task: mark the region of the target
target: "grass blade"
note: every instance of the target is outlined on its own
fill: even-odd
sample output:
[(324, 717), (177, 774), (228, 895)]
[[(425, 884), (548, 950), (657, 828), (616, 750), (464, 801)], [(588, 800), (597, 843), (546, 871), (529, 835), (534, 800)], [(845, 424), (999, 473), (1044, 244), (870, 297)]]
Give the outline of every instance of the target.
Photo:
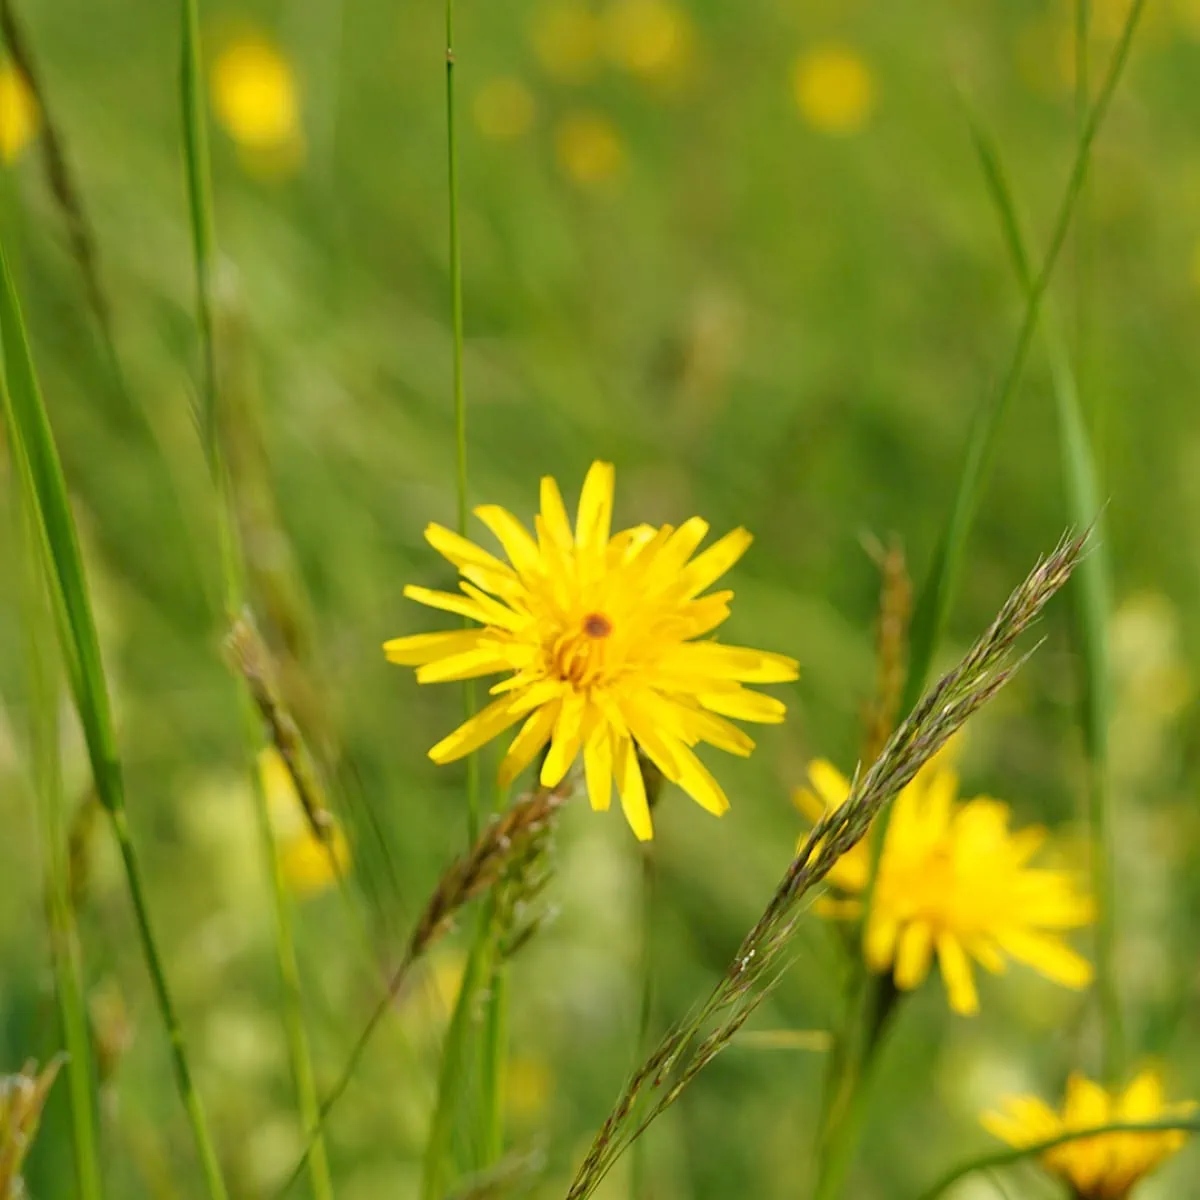
[[(1111, 610), (1111, 570), (1104, 537), (1102, 503), (1094, 457), (1065, 340), (1053, 309), (1047, 308), (1042, 317), (1041, 331), (1051, 371), (1060, 446), (1067, 516), (1078, 527), (1092, 526), (1096, 534), (1092, 553), (1082, 562), (1070, 588), (1081, 668), (1082, 699), (1080, 720), (1089, 767), (1088, 793), (1094, 882), (1099, 908), (1096, 930), (1097, 985), (1104, 1033), (1104, 1077), (1118, 1078), (1123, 1064), (1122, 1018), (1115, 966), (1115, 922), (1114, 837), (1111, 790), (1109, 786), (1107, 743), (1112, 704), (1107, 635)], [(971, 132), (1014, 268), (1024, 289), (1032, 287), (1028, 256), (1012, 194), (997, 149), (976, 120), (971, 119)]]
[(200, 1098), (194, 1087), (188, 1054), (153, 931), (140, 869), (125, 810), (124, 781), (83, 563), (59, 457), (36, 377), (21, 314), (7, 261), (0, 247), (0, 344), (3, 348), (2, 405), (26, 505), (36, 528), (70, 685), (84, 735), (96, 789), (108, 814), (118, 843), (143, 954), (149, 970), (160, 1015), (167, 1030), (177, 1087), (186, 1111), (210, 1198), (224, 1200), (226, 1192)]

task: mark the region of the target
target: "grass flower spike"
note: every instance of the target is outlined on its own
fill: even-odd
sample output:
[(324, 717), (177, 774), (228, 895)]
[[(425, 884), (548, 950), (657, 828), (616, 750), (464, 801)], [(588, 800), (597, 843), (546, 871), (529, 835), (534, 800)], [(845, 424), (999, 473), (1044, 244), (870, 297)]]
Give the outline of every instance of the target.
[[(988, 1130), (1017, 1149), (1068, 1134), (1120, 1123), (1146, 1123), (1185, 1117), (1197, 1110), (1195, 1102), (1166, 1104), (1161, 1080), (1155, 1069), (1143, 1069), (1124, 1091), (1109, 1092), (1098, 1083), (1074, 1074), (1068, 1081), (1064, 1106), (1060, 1115), (1035, 1095), (1007, 1097), (1003, 1112), (985, 1114), (981, 1121)], [(1068, 1142), (1045, 1151), (1039, 1159), (1046, 1170), (1066, 1183), (1079, 1200), (1126, 1200), (1137, 1184), (1183, 1146), (1188, 1135), (1180, 1130), (1139, 1133), (1111, 1132)]]
[(474, 512), (504, 547), (507, 563), (436, 523), (425, 531), (429, 543), (461, 571), (461, 595), (408, 586), (404, 592), (412, 600), (480, 622), (479, 628), (398, 638), (384, 645), (389, 660), (417, 667), (418, 682), (443, 682), (503, 673), (508, 676), (490, 688), (494, 701), (430, 750), (432, 760), (445, 764), (471, 753), (518, 722), (523, 722), (499, 769), (505, 787), (550, 743), (539, 773), (542, 786), (555, 788), (582, 753), (588, 794), (595, 810), (608, 808), (614, 783), (630, 826), (640, 840), (652, 837), (652, 822), (636, 750), (641, 752), (708, 811), (720, 816), (728, 807), (727, 795), (692, 750), (702, 741), (739, 755), (748, 755), (755, 743), (726, 717), (773, 724), (784, 720), (784, 703), (742, 685), (791, 681), (798, 676), (794, 659), (701, 639), (728, 617), (732, 591), (704, 592), (740, 558), (752, 540), (746, 530), (734, 530), (697, 555), (709, 525), (695, 516), (677, 528), (642, 525), (611, 535), (614, 474), (611, 464), (594, 463), (585, 479), (573, 530), (555, 480), (543, 477), (535, 537), (505, 509), (487, 504)]
[[(1010, 833), (1008, 806), (988, 797), (957, 801), (957, 776), (940, 755), (915, 777), (898, 795), (887, 831), (864, 940), (867, 963), (876, 972), (892, 970), (899, 989), (915, 989), (927, 976), (935, 952), (953, 1010), (968, 1015), (979, 1010), (971, 960), (996, 974), (1004, 970), (1007, 957), (1022, 961), (1057, 983), (1074, 988), (1084, 988), (1092, 978), (1091, 966), (1062, 940), (1060, 931), (1085, 925), (1094, 919), (1094, 906), (1067, 871), (1029, 866), (1047, 836), (1040, 826)], [(836, 863), (828, 878), (845, 897), (824, 901), (827, 915), (858, 917), (869, 872), (868, 848), (862, 841)], [(810, 788), (796, 791), (796, 804), (811, 821), (842, 805), (851, 785), (829, 762), (815, 761), (809, 769)]]

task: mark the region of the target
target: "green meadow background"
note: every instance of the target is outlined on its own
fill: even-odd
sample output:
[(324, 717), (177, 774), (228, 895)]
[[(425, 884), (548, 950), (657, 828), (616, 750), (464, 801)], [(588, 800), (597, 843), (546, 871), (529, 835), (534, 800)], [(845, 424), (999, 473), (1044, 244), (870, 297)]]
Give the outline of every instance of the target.
[[(969, 135), (968, 111), (997, 138), (1039, 260), (1075, 149), (1070, 6), (1064, 0), (902, 4), (805, 0), (668, 0), (644, 26), (615, 0), (459, 0), (457, 43), (469, 496), (532, 518), (540, 474), (555, 474), (571, 505), (593, 458), (616, 463), (618, 520), (746, 525), (757, 540), (730, 578), (737, 597), (725, 637), (799, 658), (786, 725), (759, 729), (755, 756), (712, 763), (734, 806), (720, 823), (670, 791), (658, 809), (655, 1025), (664, 1027), (707, 992), (767, 899), (805, 826), (789, 797), (815, 755), (853, 770), (874, 678), (879, 574), (863, 543), (898, 538), (920, 583), (955, 491), (970, 419), (1009, 360), (1023, 305)], [(424, 752), (461, 718), (460, 688), (422, 687), (382, 658), (384, 639), (437, 627), (401, 588), (451, 585), (450, 569), (422, 540), (426, 522), (455, 522), (455, 449), (449, 328), (443, 10), (408, 0), (279, 0), (201, 5), (208, 63), (240, 41), (273, 47), (291, 70), (297, 116), (284, 145), (246, 146), (211, 112), (223, 390), (236, 401), (235, 456), (254, 605), (289, 646), (289, 692), (335, 774), (334, 805), (351, 844), (350, 904), (335, 887), (296, 898), (295, 922), (317, 1080), (332, 1083), (375, 1000), (371, 945), (393, 956), (466, 833), (463, 765), (435, 768)], [(194, 413), (193, 281), (179, 124), (177, 5), (28, 0), (19, 9), (95, 233), (125, 387), (115, 385), (39, 155), (45, 127), (6, 151), (0, 218), (82, 536), (127, 769), (130, 818), (202, 1092), (234, 1196), (272, 1196), (302, 1148), (279, 1012), (270, 904), (242, 755), (236, 683), (224, 661), (216, 519)], [(1195, 701), (1200, 619), (1200, 3), (1151, 2), (1096, 151), (1080, 221), (1050, 290), (1073, 347), (1098, 462), (1114, 581), (1112, 777), (1117, 816), (1119, 973), (1131, 1050), (1163, 1065), (1172, 1097), (1200, 1096), (1200, 732)], [(557, 915), (514, 960), (506, 1144), (546, 1156), (533, 1196), (560, 1197), (634, 1061), (641, 935), (640, 850), (620, 817), (571, 803), (560, 823), (548, 900)], [(1097, 1069), (1092, 1002), (1019, 968), (981, 982), (982, 1015), (956, 1018), (932, 977), (900, 1014), (846, 1196), (912, 1196), (952, 1164), (994, 1145), (977, 1115), (1014, 1090), (1057, 1098), (1068, 1069)], [(99, 1106), (109, 1195), (120, 1200), (202, 1194), (108, 829), (85, 810), (75, 827), (86, 982), (107, 1071)], [(653, 1199), (807, 1196), (823, 1054), (734, 1043), (646, 1138)], [(0, 1071), (58, 1047), (36, 826), (29, 787), (18, 514), (8, 485), (0, 505)], [(329, 1125), (340, 1200), (415, 1196), (443, 1036), (472, 922), (439, 947), (378, 1038)], [(1050, 824), (1064, 860), (1085, 863), (1077, 650), (1062, 599), (1040, 625), (1046, 642), (1019, 678), (969, 729), (960, 754), (964, 791), (1009, 801), (1016, 825)], [(1048, 370), (1038, 343), (1002, 427), (940, 662), (950, 663), (1068, 523)], [(815, 914), (804, 919), (787, 976), (753, 1021), (757, 1029), (827, 1031), (839, 1021), (846, 967), (839, 937)], [(74, 1195), (67, 1090), (59, 1083), (26, 1175), (35, 1200)], [(1200, 1149), (1189, 1147), (1138, 1196), (1200, 1198)], [(1099, 78), (1126, 10), (1120, 0), (1093, 0), (1091, 70)], [(88, 803), (88, 763), (64, 700), (65, 779), (72, 805)], [(1005, 1175), (1011, 1196), (1057, 1195), (1028, 1166)], [(963, 1200), (1003, 1194), (981, 1179), (954, 1193)], [(624, 1167), (600, 1195), (629, 1195)]]

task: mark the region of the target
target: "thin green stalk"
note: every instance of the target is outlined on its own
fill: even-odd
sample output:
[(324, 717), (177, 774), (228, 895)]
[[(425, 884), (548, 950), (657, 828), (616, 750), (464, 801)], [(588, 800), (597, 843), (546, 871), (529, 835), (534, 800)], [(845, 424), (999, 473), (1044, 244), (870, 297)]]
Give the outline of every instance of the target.
[[(1040, 326), (1052, 376), (1067, 512), (1076, 527), (1094, 527), (1096, 543), (1069, 587), (1073, 602), (1075, 634), (1080, 651), (1081, 698), (1080, 721), (1088, 763), (1087, 789), (1093, 877), (1098, 904), (1096, 931), (1096, 972), (1103, 1031), (1102, 1076), (1111, 1081), (1120, 1077), (1125, 1062), (1118, 977), (1115, 960), (1117, 890), (1114, 877), (1115, 843), (1113, 805), (1108, 768), (1108, 734), (1112, 705), (1107, 633), (1111, 609), (1112, 575), (1103, 526), (1104, 516), (1096, 466), (1066, 342), (1053, 309), (1048, 306)], [(1031, 285), (1029, 258), (1011, 188), (994, 143), (973, 119), (973, 138), (1014, 269), (1026, 291)]]
[(483, 1024), (481, 1061), (485, 1072), (481, 1087), (481, 1121), (482, 1143), (478, 1169), (485, 1170), (500, 1160), (504, 1152), (504, 1065), (507, 1059), (508, 1025), (511, 983), (509, 965), (497, 955), (492, 972)]
[[(657, 875), (652, 842), (642, 847), (642, 899), (640, 983), (641, 982), (637, 1036), (635, 1047), (635, 1065), (643, 1061), (651, 1046), (651, 1030), (654, 1007), (653, 938), (655, 897)], [(645, 1139), (639, 1138), (632, 1144), (630, 1166), (630, 1200), (639, 1200), (646, 1192)]]
[(1039, 1156), (1048, 1151), (1075, 1141), (1109, 1134), (1179, 1132), (1200, 1133), (1200, 1118), (1174, 1118), (1160, 1121), (1103, 1124), (1069, 1131), (1024, 1147), (1007, 1149), (975, 1158), (951, 1170), (932, 1186), (919, 1194), (916, 1200), (936, 1200), (963, 1179), (976, 1172), (1007, 1166)]
[(60, 462), (31, 357), (19, 305), (6, 258), (0, 248), (0, 342), (3, 350), (2, 405), (27, 511), (33, 519), (59, 638), (61, 654), (83, 731), (96, 789), (109, 815), (119, 846), (142, 949), (152, 980), (156, 1002), (168, 1034), (177, 1087), (184, 1104), (211, 1200), (225, 1200), (226, 1192), (200, 1100), (193, 1085), (187, 1051), (155, 939), (125, 809), (124, 778), (113, 725), (109, 696), (79, 543)]
[[(298, 1106), (308, 1148), (307, 1163), (314, 1200), (333, 1200), (333, 1189), (327, 1152), (320, 1126), (320, 1106), (303, 1012), (300, 978), (292, 929), (289, 897), (270, 818), (267, 799), (259, 772), (252, 768), (256, 806), (271, 883), (275, 926), (275, 943), (282, 988), (282, 1010)], [(248, 724), (253, 725), (253, 712), (248, 712)]]
[(46, 624), (41, 573), (36, 558), (36, 532), (27, 513), (23, 599), (30, 686), (30, 732), (35, 796), (41, 834), (56, 991), (66, 1050), (76, 1184), (80, 1200), (101, 1200), (103, 1189), (95, 1126), (95, 1085), (78, 932), (69, 893), (63, 794), (58, 745), (58, 696), (49, 652), (51, 633)]

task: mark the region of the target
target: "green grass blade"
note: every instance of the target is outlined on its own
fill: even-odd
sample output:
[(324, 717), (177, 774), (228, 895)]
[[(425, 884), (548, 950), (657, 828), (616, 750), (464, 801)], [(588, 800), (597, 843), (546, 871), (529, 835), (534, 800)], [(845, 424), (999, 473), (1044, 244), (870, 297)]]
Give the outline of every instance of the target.
[[(1096, 943), (1097, 984), (1104, 1032), (1104, 1076), (1118, 1078), (1123, 1065), (1122, 1019), (1115, 963), (1116, 890), (1113, 875), (1114, 849), (1112, 798), (1108, 778), (1108, 731), (1112, 708), (1107, 636), (1111, 611), (1112, 577), (1103, 526), (1103, 506), (1094, 458), (1066, 342), (1053, 309), (1047, 308), (1040, 325), (1052, 377), (1067, 513), (1075, 528), (1093, 527), (1096, 534), (1090, 554), (1082, 561), (1069, 589), (1073, 602), (1074, 626), (1080, 654), (1082, 695), (1080, 720), (1089, 766), (1089, 820), (1093, 845), (1093, 873), (1099, 908)], [(972, 134), (1014, 267), (1025, 290), (1032, 286), (1028, 258), (1013, 197), (996, 146), (973, 119)]]
[(37, 381), (17, 298), (6, 259), (0, 247), (0, 344), (3, 348), (4, 370), (0, 395), (28, 511), (36, 527), (58, 621), (58, 630), (96, 787), (117, 838), (144, 957), (150, 973), (159, 1010), (167, 1030), (177, 1086), (188, 1117), (210, 1198), (224, 1200), (226, 1193), (201, 1102), (193, 1084), (188, 1055), (152, 927), (140, 870), (125, 811), (124, 782), (83, 563), (58, 453)]
[(948, 519), (914, 613), (909, 670), (905, 688), (904, 709), (909, 710), (921, 691), (940, 641), (961, 573), (968, 538), (994, 452), (1001, 420), (1019, 381), (1033, 340), (1045, 295), (1070, 227), (1085, 181), (1093, 147), (1126, 64), (1145, 0), (1133, 1), (1097, 97), (1080, 131), (1073, 163), (1043, 262), (1029, 287), (1024, 314), (1010, 360), (996, 390), (975, 415), (968, 438), (964, 463)]

